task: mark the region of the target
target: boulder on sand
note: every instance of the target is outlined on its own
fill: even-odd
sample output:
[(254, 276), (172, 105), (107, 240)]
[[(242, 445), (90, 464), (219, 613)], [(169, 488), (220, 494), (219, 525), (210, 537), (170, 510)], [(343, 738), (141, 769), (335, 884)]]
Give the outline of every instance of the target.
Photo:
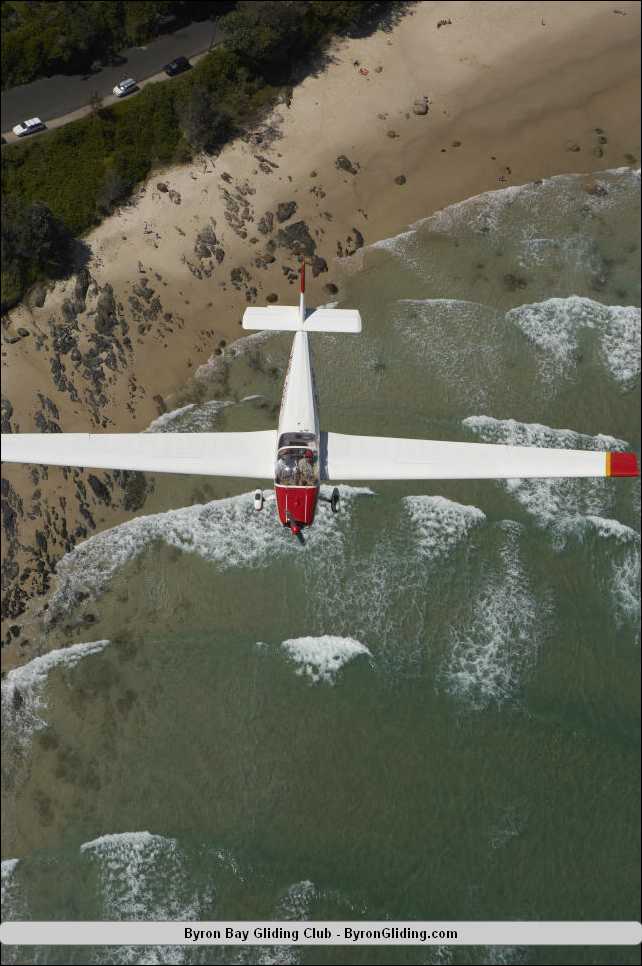
[(287, 202), (278, 203), (277, 210), (277, 219), (280, 224), (288, 220), (293, 216), (297, 209), (297, 205), (296, 201), (291, 201)]

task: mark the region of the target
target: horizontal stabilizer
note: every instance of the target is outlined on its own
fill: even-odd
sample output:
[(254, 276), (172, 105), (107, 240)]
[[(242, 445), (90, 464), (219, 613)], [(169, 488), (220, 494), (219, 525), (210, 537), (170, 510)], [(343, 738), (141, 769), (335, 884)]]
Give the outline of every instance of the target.
[(328, 433), (322, 435), (322, 447), (325, 451), (323, 470), (325, 479), (336, 481), (364, 480), (479, 479), (636, 476), (639, 472), (635, 454), (490, 444), (347, 435)]
[(360, 313), (356, 310), (318, 308), (306, 318), (304, 327), (305, 331), (322, 332), (360, 333), (362, 329)]
[(250, 307), (245, 310), (242, 321), (243, 329), (292, 331), (360, 333), (362, 329), (360, 313), (355, 310), (328, 309), (320, 308), (313, 311), (307, 316), (303, 325), (301, 323), (301, 307), (274, 305), (265, 307)]
[(276, 430), (255, 432), (195, 433), (130, 433), (118, 434), (50, 433), (2, 434), (2, 461), (64, 466), (71, 466), (164, 473), (189, 474), (267, 479), (273, 478), (277, 438)]
[(298, 306), (269, 306), (265, 307), (248, 307), (243, 314), (242, 325), (244, 329), (294, 331), (301, 329), (300, 311)]

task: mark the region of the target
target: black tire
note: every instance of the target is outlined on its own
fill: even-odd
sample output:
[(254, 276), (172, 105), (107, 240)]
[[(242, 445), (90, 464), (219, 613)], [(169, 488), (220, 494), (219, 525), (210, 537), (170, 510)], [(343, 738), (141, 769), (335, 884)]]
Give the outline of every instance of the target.
[(337, 513), (339, 509), (340, 501), (340, 496), (338, 488), (335, 487), (333, 490), (330, 501), (331, 509), (333, 513)]

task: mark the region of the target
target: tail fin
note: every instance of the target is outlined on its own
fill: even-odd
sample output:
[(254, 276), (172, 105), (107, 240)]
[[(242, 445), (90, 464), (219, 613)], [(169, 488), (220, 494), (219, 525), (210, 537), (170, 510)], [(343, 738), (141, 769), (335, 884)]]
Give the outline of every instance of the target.
[(259, 308), (251, 307), (245, 310), (242, 321), (243, 329), (253, 329), (295, 331), (359, 333), (362, 329), (361, 317), (358, 311), (320, 308), (313, 311), (306, 316), (305, 299), (305, 262), (303, 260), (300, 271), (300, 297), (299, 306), (281, 306), (275, 305)]

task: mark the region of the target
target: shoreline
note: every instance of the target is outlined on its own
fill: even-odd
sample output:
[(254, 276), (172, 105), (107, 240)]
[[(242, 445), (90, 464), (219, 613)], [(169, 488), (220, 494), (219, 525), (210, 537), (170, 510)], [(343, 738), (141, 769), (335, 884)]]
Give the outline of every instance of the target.
[[(4, 382), (13, 430), (42, 429), (132, 431), (144, 429), (168, 407), (197, 368), (239, 336), (240, 315), (247, 304), (265, 304), (268, 295), (285, 304), (296, 297), (294, 247), (303, 244), (318, 273), (308, 283), (310, 305), (336, 300), (336, 260), (393, 235), (452, 203), (488, 191), (559, 174), (639, 165), (638, 4), (624, 3), (618, 16), (607, 3), (483, 3), (441, 3), (423, 3), (412, 8), (391, 31), (332, 43), (330, 65), (295, 88), (290, 108), (279, 104), (257, 128), (224, 147), (218, 156), (155, 173), (131, 200), (86, 237), (94, 253), (82, 284), (75, 278), (50, 285), (43, 305), (22, 305), (9, 312), (3, 347)], [(9, 534), (9, 567), (3, 570), (14, 592), (26, 568), (32, 570), (19, 586), (29, 599), (46, 594), (56, 562), (71, 542), (127, 519), (144, 505), (144, 491), (127, 500), (127, 483), (88, 471), (39, 470), (3, 466), (15, 534)], [(34, 642), (22, 645), (24, 617), (3, 612), (3, 669), (32, 658)], [(427, 113), (414, 113), (414, 101), (427, 97)]]

